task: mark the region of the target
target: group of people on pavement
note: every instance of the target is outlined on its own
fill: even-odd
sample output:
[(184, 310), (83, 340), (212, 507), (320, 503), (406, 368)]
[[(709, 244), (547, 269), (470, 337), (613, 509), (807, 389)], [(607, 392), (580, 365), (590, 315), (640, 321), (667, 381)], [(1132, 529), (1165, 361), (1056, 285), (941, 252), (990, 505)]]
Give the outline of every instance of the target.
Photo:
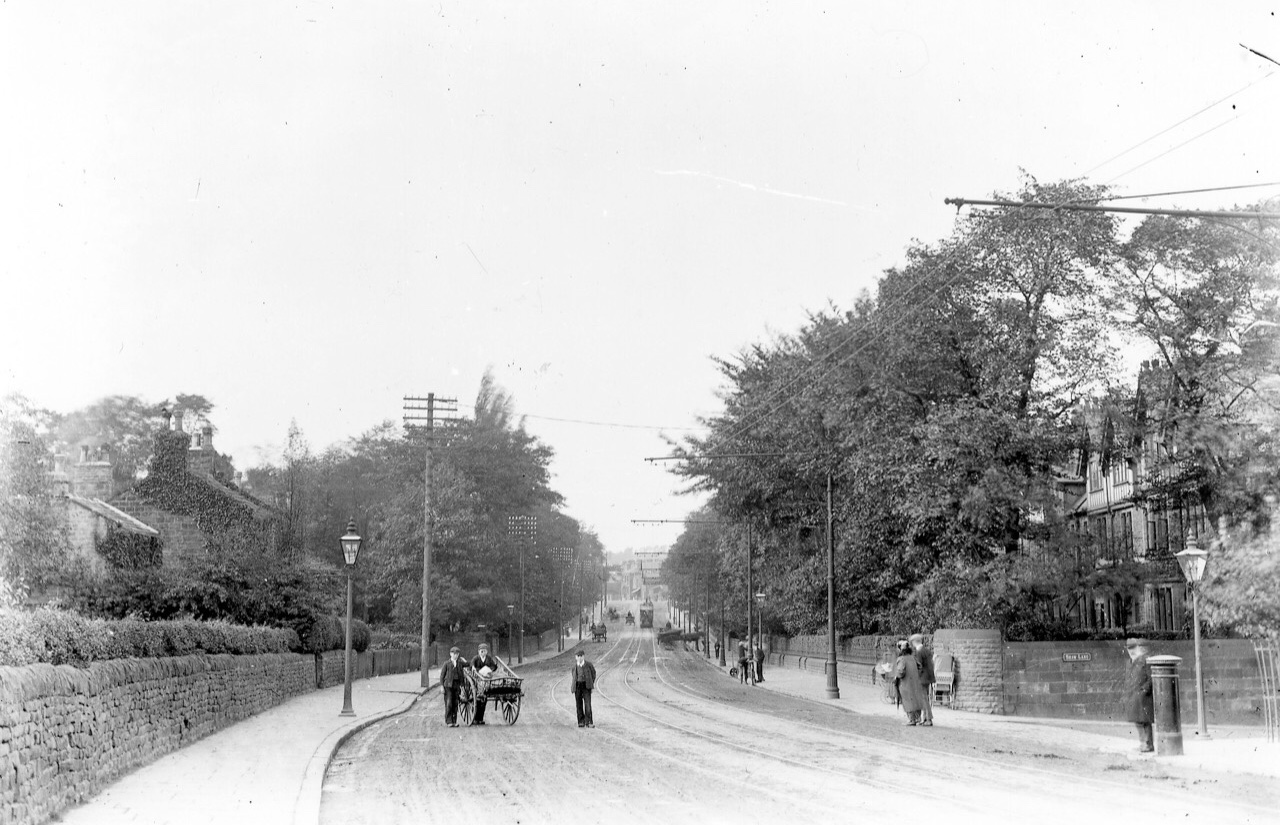
[(936, 677), (932, 650), (924, 641), (923, 634), (913, 634), (907, 639), (897, 641), (897, 656), (891, 673), (899, 703), (907, 714), (907, 720), (904, 724), (908, 726), (933, 726), (932, 702), (933, 696), (933, 687)]

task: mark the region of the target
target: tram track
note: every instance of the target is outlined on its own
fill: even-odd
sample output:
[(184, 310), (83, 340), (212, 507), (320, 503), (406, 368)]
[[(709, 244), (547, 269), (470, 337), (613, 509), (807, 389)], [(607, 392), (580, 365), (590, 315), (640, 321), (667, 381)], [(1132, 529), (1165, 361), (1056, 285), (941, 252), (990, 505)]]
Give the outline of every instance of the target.
[[(949, 760), (964, 762), (973, 767), (973, 778), (990, 777), (989, 770), (1016, 771), (1012, 776), (1027, 775), (1058, 779), (1069, 778), (1073, 784), (1087, 785), (1102, 792), (1118, 793), (1131, 791), (1133, 785), (1099, 778), (1068, 773), (1025, 764), (1012, 765), (1006, 762), (969, 754), (947, 752)], [(873, 746), (890, 743), (897, 749), (917, 754), (921, 758), (939, 756), (940, 750), (909, 743), (870, 736), (845, 729), (830, 727), (805, 720), (791, 719), (792, 724)], [(1228, 799), (1192, 800), (1199, 814), (1220, 816), (1222, 807), (1227, 806), (1246, 814), (1275, 816), (1275, 810)], [(712, 695), (692, 689), (685, 684), (677, 684), (658, 673), (666, 689), (714, 703), (716, 699)], [(829, 711), (831, 706), (811, 698), (789, 694), (777, 694)], [(765, 713), (748, 707), (736, 706), (738, 712), (768, 717)], [(1023, 785), (1023, 790), (1038, 791), (1036, 787)]]
[[(867, 753), (879, 755), (875, 770), (899, 770), (910, 779), (902, 781), (870, 776), (859, 768), (845, 769), (761, 749), (756, 742), (747, 743), (656, 716), (605, 692), (599, 695), (622, 710), (675, 731), (780, 764), (842, 778), (892, 793), (904, 793), (962, 807), (975, 814), (990, 813), (990, 805), (981, 791), (978, 799), (966, 799), (953, 793), (937, 793), (919, 781), (920, 765), (926, 760), (946, 759), (948, 780), (960, 789), (985, 789), (998, 773), (1001, 786), (1043, 803), (1046, 787), (1059, 787), (1064, 795), (1079, 795), (1081, 787), (1103, 794), (1131, 793), (1134, 785), (1067, 771), (1056, 771), (1018, 761), (1013, 763), (921, 746), (885, 737), (877, 737), (803, 719), (788, 719), (788, 724), (821, 735), (822, 740), (811, 744), (829, 751), (834, 741), (846, 757), (851, 742)], [(718, 724), (710, 715), (720, 715), (719, 724), (731, 727), (734, 721), (722, 718), (727, 712), (722, 698), (687, 685), (665, 660), (676, 658), (659, 656), (656, 635), (648, 637), (653, 674), (667, 691), (690, 698), (699, 704), (690, 707), (645, 694), (630, 679), (639, 664), (634, 657), (623, 674), (622, 684), (630, 696), (696, 719), (700, 723)], [(1276, 811), (1228, 798), (1206, 799), (1189, 795), (1152, 804), (1170, 806), (1169, 816), (1185, 816), (1212, 821), (1245, 821), (1251, 817), (1273, 818)], [(777, 716), (737, 703), (731, 712), (774, 720)], [(776, 694), (831, 712), (830, 706), (806, 697)], [(625, 662), (620, 661), (609, 669), (612, 674)], [(886, 747), (894, 749), (892, 757), (884, 757)], [(1225, 808), (1239, 813), (1234, 818)]]

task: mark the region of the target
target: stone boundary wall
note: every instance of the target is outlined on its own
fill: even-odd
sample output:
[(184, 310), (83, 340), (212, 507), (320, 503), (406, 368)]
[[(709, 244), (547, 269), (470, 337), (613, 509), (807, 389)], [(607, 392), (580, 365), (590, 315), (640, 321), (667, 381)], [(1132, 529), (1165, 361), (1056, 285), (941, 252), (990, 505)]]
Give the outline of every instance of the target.
[[(39, 664), (22, 667), (0, 667), (0, 823), (35, 825), (88, 798), (131, 769), (299, 695), (344, 682), (344, 651), (321, 654), (206, 655), (166, 658), (113, 660), (94, 663), (85, 668)], [(353, 654), (354, 678), (418, 671), (419, 649), (392, 649)]]
[[(887, 636), (859, 636), (837, 639), (836, 656), (840, 681), (876, 685), (875, 666), (882, 663), (892, 663), (896, 658), (896, 643), (899, 637)], [(776, 666), (796, 667), (825, 674), (829, 642), (826, 634), (791, 637), (766, 637), (767, 663)], [(736, 638), (725, 655), (729, 657), (736, 643)]]
[(251, 656), (216, 655), (96, 662), (83, 669), (45, 664), (0, 668), (0, 821), (17, 825), (34, 825), (89, 797), (129, 770), (293, 697), (315, 689), (315, 657), (303, 654), (267, 654)]
[(1004, 652), (1002, 634), (998, 629), (938, 629), (932, 636), (932, 645), (935, 657), (951, 655), (954, 661), (954, 681), (951, 707), (961, 710), (997, 714), (1004, 714)]
[[(1123, 720), (1123, 683), (1128, 657), (1123, 641), (1089, 641), (1085, 642), (1011, 642), (1004, 645), (1004, 702), (1006, 714), (1019, 716)], [(1207, 724), (1263, 724), (1262, 689), (1256, 657), (1249, 640), (1202, 640), (1201, 651)], [(1179, 694), (1183, 730), (1195, 728), (1197, 716), (1193, 641), (1151, 641), (1150, 655), (1173, 655), (1183, 658), (1179, 668)]]

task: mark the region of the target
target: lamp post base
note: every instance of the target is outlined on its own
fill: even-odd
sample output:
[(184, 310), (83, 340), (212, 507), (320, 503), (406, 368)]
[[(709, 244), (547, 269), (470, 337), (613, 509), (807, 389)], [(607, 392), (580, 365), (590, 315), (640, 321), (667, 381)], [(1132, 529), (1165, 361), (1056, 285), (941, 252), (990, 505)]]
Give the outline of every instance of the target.
[(840, 699), (840, 694), (838, 683), (837, 663), (830, 661), (825, 664), (826, 680), (826, 698), (831, 699)]
[(356, 715), (353, 709), (345, 708), (338, 714), (342, 717), (353, 717)]

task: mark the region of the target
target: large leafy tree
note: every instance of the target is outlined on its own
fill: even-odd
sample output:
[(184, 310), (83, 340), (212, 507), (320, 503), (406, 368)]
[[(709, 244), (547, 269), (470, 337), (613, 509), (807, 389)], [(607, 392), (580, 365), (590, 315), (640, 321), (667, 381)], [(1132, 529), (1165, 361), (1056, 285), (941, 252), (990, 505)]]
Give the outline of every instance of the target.
[[(851, 312), (815, 314), (801, 331), (719, 362), (726, 381), (724, 414), (707, 421), (709, 435), (679, 444), (684, 461), (677, 470), (697, 489), (710, 491), (713, 510), (727, 519), (752, 523), (758, 531), (766, 586), (778, 590), (780, 603), (803, 606), (782, 612), (791, 630), (814, 631), (822, 617), (823, 492), (828, 474), (835, 485), (841, 631), (867, 631), (891, 623), (904, 629), (937, 619), (937, 588), (961, 566), (990, 581), (1008, 580), (1006, 558), (1030, 547), (1066, 541), (1062, 523), (1054, 518), (1052, 474), (1075, 445), (1067, 412), (1104, 382), (1109, 353), (1103, 331), (1110, 317), (1099, 298), (1101, 279), (1115, 259), (1115, 225), (1099, 214), (1006, 209), (962, 219), (951, 237), (936, 245), (912, 248), (904, 266), (886, 273), (874, 297), (861, 298)], [(948, 622), (977, 622), (1010, 615), (1018, 593), (974, 586), (971, 598), (955, 601)], [(1105, 192), (1074, 182), (1044, 185), (1028, 178), (1019, 199), (1069, 203), (1094, 201)]]
[(1111, 290), (1114, 301), (1126, 311), (1128, 333), (1154, 350), (1134, 404), (1130, 432), (1147, 444), (1148, 498), (1156, 506), (1176, 510), (1193, 503), (1203, 504), (1212, 524), (1224, 517), (1233, 522), (1266, 522), (1269, 511), (1263, 499), (1277, 492), (1276, 426), (1280, 409), (1280, 297), (1276, 263), (1280, 260), (1280, 227), (1273, 221), (1254, 227), (1208, 219), (1153, 216), (1141, 222), (1123, 249), (1123, 264)]

